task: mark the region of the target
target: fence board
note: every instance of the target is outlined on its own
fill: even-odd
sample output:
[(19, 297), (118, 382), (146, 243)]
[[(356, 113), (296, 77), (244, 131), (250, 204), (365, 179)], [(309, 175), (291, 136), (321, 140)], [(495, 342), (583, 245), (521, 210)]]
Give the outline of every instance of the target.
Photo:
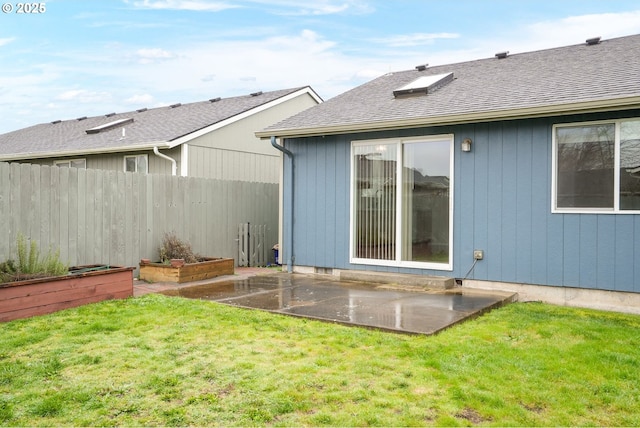
[[(17, 177), (18, 185), (9, 188), (10, 191), (9, 202), (12, 206), (12, 211), (19, 211), (20, 209), (20, 190), (21, 188), (19, 184), (20, 174), (20, 166), (12, 163), (10, 172), (12, 177)], [(22, 226), (20, 222), (22, 218), (18, 215), (13, 215), (13, 212), (10, 218), (8, 219), (11, 225), (10, 229), (9, 238), (12, 242), (12, 246), (15, 246), (14, 242), (16, 237), (15, 231), (21, 229)]]
[[(96, 187), (95, 170), (86, 170), (85, 173), (84, 203), (85, 215), (85, 233), (83, 243), (83, 248), (90, 248), (91, 244), (91, 240), (96, 240), (95, 226), (96, 216), (92, 214), (95, 213), (96, 208), (95, 199)], [(82, 252), (83, 256), (79, 261), (78, 265), (85, 265), (90, 264), (90, 260), (94, 259), (95, 250), (90, 253), (86, 252)]]
[(79, 230), (84, 226), (80, 222), (79, 215), (80, 205), (78, 200), (79, 186), (78, 168), (66, 168), (69, 173), (69, 183), (68, 187), (69, 191), (68, 204), (68, 215), (69, 219), (68, 234), (68, 250), (69, 258), (78, 259), (78, 240)]
[(238, 224), (244, 222), (266, 227), (257, 233), (264, 235), (256, 263), (265, 264), (271, 260), (270, 248), (277, 242), (278, 184), (251, 183), (200, 178), (175, 177), (164, 175), (144, 175), (112, 171), (90, 170), (70, 170), (66, 168), (0, 162), (0, 262), (15, 256), (15, 243), (18, 232), (22, 232), (27, 238), (37, 240), (42, 250), (59, 248), (62, 259), (72, 265), (91, 264), (104, 264), (136, 266), (141, 258), (157, 259), (163, 233), (174, 231), (182, 238), (190, 241), (195, 252), (212, 257), (233, 257), (238, 262)]
[(78, 250), (86, 246), (87, 234), (87, 199), (90, 195), (87, 194), (87, 181), (86, 174), (87, 170), (83, 169), (78, 169), (77, 188), (77, 220), (78, 222), (76, 238), (77, 236), (77, 258), (79, 262), (78, 264), (87, 264), (85, 261), (88, 255)]
[[(49, 171), (50, 173), (50, 180), (48, 184), (50, 193), (49, 206), (49, 215), (50, 213), (49, 222), (49, 245), (53, 247), (62, 248), (63, 245), (67, 245), (69, 243), (64, 243), (60, 241), (60, 199), (61, 187), (59, 177), (60, 168), (56, 167), (51, 167)], [(20, 215), (18, 210), (14, 215)]]
[(70, 204), (70, 179), (69, 168), (60, 167), (56, 167), (59, 171), (59, 182), (61, 188), (59, 194), (59, 203), (58, 207), (60, 220), (58, 234), (57, 238), (60, 243), (61, 256), (63, 260), (68, 259), (72, 259), (75, 254), (71, 255), (69, 251), (69, 244), (70, 246), (69, 236), (70, 218), (69, 220)]
[(39, 215), (39, 220), (37, 225), (38, 229), (38, 236), (37, 238), (41, 248), (46, 249), (50, 247), (51, 243), (50, 239), (51, 235), (51, 225), (50, 221), (51, 217), (50, 213), (51, 209), (51, 167), (47, 166), (45, 167), (41, 167), (39, 171), (39, 184), (40, 188), (39, 195), (40, 208)]
[(9, 187), (10, 169), (9, 164), (5, 163), (0, 163), (0, 254), (5, 254), (10, 252), (10, 236), (11, 224), (8, 220), (12, 217), (10, 210), (10, 185)]

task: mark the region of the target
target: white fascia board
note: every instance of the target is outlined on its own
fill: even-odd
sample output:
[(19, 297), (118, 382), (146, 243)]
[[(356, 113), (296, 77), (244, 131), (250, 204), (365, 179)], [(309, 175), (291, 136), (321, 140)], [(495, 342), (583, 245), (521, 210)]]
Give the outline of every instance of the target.
[(377, 131), (428, 126), (436, 126), (488, 122), (493, 121), (554, 116), (560, 115), (590, 113), (640, 108), (640, 96), (626, 98), (558, 105), (505, 110), (501, 110), (451, 115), (415, 118), (404, 120), (399, 120), (349, 124), (312, 128), (303, 128), (260, 131), (256, 132), (257, 138), (269, 138), (273, 136), (290, 138), (328, 135), (370, 131)]
[(228, 125), (269, 109), (275, 106), (288, 101), (306, 93), (309, 95), (319, 104), (323, 102), (321, 98), (309, 87), (305, 87), (292, 93), (249, 110), (211, 125), (174, 140), (170, 142), (170, 148), (175, 147)]
[(0, 155), (0, 161), (7, 161), (33, 159), (56, 158), (60, 157), (81, 156), (104, 154), (108, 154), (149, 150), (153, 150), (153, 147), (157, 147), (161, 149), (166, 148), (170, 148), (169, 143), (161, 141), (157, 142), (153, 142), (132, 146), (124, 146), (105, 149), (106, 148), (102, 148), (79, 150), (73, 150), (50, 152), (38, 152), (22, 153), (7, 155)]

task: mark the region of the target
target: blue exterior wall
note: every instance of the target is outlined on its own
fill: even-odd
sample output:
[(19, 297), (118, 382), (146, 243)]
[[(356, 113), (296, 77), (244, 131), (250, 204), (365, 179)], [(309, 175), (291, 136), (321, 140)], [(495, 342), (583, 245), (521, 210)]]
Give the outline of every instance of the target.
[[(285, 146), (294, 153), (293, 167), (293, 202), (291, 198), (291, 160), (285, 162), (284, 243), (293, 243), (292, 253), (285, 246), (283, 260), (288, 262), (293, 254), (295, 265), (345, 269), (372, 270), (464, 277), (472, 266), (474, 249), (484, 250), (484, 259), (477, 263), (468, 278), (483, 280), (640, 292), (640, 214), (551, 214), (552, 158), (552, 124), (640, 116), (640, 110), (624, 112), (509, 121), (294, 139), (286, 139)], [(413, 269), (349, 264), (349, 221), (350, 157), (352, 140), (447, 134), (455, 134), (454, 167), (454, 248), (453, 271)], [(472, 153), (462, 153), (459, 144), (465, 137), (473, 140)]]

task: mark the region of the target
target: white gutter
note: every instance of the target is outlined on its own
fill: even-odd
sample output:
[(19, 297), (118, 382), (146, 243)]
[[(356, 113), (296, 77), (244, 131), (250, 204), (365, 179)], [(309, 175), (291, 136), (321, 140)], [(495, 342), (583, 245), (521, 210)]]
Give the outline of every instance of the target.
[(170, 161), (172, 164), (172, 176), (176, 176), (177, 174), (177, 164), (176, 160), (166, 155), (160, 153), (157, 146), (154, 146), (153, 149), (154, 154), (157, 156)]
[(0, 161), (6, 161), (30, 159), (55, 158), (77, 156), (83, 156), (97, 154), (104, 154), (128, 152), (151, 150), (155, 147), (169, 147), (168, 143), (158, 141), (160, 142), (153, 142), (132, 146), (124, 146), (111, 148), (107, 149), (103, 148), (75, 150), (48, 152), (34, 152), (20, 153), (8, 155), (0, 155)]
[(487, 122), (493, 121), (554, 116), (561, 115), (591, 113), (603, 112), (615, 110), (626, 110), (640, 108), (640, 96), (626, 98), (601, 100), (588, 102), (570, 103), (562, 105), (553, 105), (515, 109), (478, 112), (394, 120), (364, 123), (357, 123), (334, 125), (319, 127), (283, 129), (269, 129), (256, 132), (256, 138), (267, 139), (275, 135), (279, 137), (303, 137), (371, 131), (377, 131), (408, 128)]

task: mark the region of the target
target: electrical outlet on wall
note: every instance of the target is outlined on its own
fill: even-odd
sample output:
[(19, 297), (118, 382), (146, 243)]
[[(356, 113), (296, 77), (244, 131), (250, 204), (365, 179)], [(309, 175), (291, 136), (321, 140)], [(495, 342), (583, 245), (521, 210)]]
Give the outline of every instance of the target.
[(483, 250), (474, 250), (473, 253), (474, 260), (481, 260), (484, 258), (484, 254)]

